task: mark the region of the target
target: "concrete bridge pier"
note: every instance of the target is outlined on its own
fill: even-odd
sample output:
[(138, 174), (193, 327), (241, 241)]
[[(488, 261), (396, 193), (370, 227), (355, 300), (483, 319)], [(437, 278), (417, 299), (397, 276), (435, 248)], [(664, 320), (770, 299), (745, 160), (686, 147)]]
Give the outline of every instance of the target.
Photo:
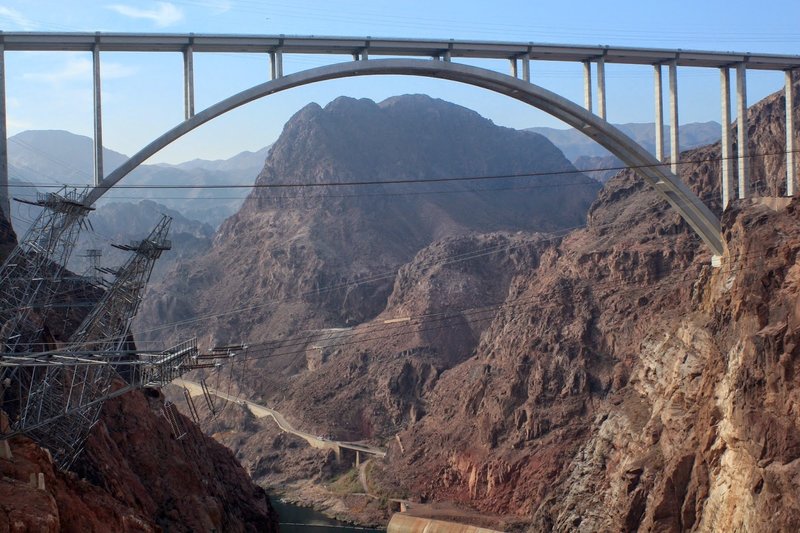
[(670, 148), (671, 170), (674, 175), (679, 176), (679, 156), (680, 152), (679, 145), (679, 129), (678, 106), (677, 69), (677, 60), (668, 62), (670, 102)]
[(794, 104), (793, 75), (793, 71), (787, 70), (785, 73), (785, 98), (786, 120), (786, 169), (787, 175), (786, 196), (794, 196), (797, 184), (796, 172), (795, 141), (793, 111)]
[(662, 69), (662, 65), (658, 64), (654, 66), (654, 93), (655, 115), (655, 141), (656, 159), (660, 162), (664, 162), (664, 137), (663, 139), (664, 125), (663, 98)]
[(103, 160), (102, 112), (101, 94), (100, 51), (99, 43), (96, 41), (92, 49), (93, 67), (93, 98), (94, 132), (93, 138), (94, 150), (94, 185), (98, 186), (104, 177)]
[(195, 112), (194, 99), (194, 82), (193, 59), (193, 45), (191, 44), (183, 49), (184, 73), (184, 94), (185, 116), (185, 120), (187, 120), (194, 116)]
[(606, 102), (605, 79), (605, 58), (601, 56), (596, 63), (596, 76), (598, 108), (598, 114), (602, 119), (606, 120)]
[(530, 73), (530, 53), (520, 55), (509, 58), (510, 66), (510, 75), (515, 78), (520, 78), (520, 73), (523, 81), (530, 83), (531, 78)]
[(727, 209), (732, 198), (733, 186), (733, 162), (731, 158), (732, 147), (731, 132), (731, 113), (730, 90), (730, 71), (728, 67), (722, 67), (720, 71), (721, 99), (721, 143), (722, 199), (722, 204), (723, 210)]
[(530, 72), (530, 54), (526, 54), (521, 57), (522, 67), (522, 76), (523, 80), (530, 83), (531, 79)]
[(11, 222), (10, 200), (8, 190), (8, 160), (7, 137), (6, 105), (5, 90), (5, 48), (3, 43), (0, 39), (0, 208), (9, 222)]
[[(605, 56), (598, 56), (595, 67), (596, 71), (597, 107), (597, 113), (600, 118), (606, 120), (606, 101), (605, 78)], [(592, 80), (592, 60), (586, 60), (582, 62), (583, 66), (584, 90), (584, 108), (591, 113), (593, 109)], [(528, 68), (526, 81), (529, 81), (530, 76)], [(516, 68), (514, 74), (516, 78)], [(513, 64), (516, 65), (515, 59)]]
[(270, 58), (271, 70), (271, 79), (274, 80), (283, 77), (283, 73), (282, 52), (279, 48), (269, 53)]
[(592, 83), (591, 62), (587, 60), (583, 62), (584, 84), (584, 107), (587, 111), (592, 112)]
[(737, 63), (736, 68), (737, 110), (737, 148), (739, 198), (742, 199), (750, 196), (750, 165), (748, 147), (747, 103), (746, 86), (746, 68), (744, 63)]

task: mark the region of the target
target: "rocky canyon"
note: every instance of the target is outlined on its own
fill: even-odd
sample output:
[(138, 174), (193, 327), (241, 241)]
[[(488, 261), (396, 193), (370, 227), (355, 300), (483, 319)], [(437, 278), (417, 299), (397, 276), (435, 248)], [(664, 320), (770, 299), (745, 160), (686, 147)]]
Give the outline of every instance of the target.
[[(188, 375), (240, 400), (249, 400), (279, 411), (291, 424), (317, 439), (359, 442), (386, 450), (386, 456), (354, 469), (353, 458), (314, 448), (233, 399), (200, 408), (200, 426), (179, 442), (159, 413), (165, 398), (154, 390), (109, 401), (75, 474), (55, 472), (44, 451), (22, 437), (12, 444), (15, 462), (0, 461), (4, 473), (1, 524), (21, 519), (15, 497), (39, 509), (34, 526), (47, 530), (98, 530), (105, 521), (120, 530), (271, 530), (276, 522), (263, 488), (364, 524), (384, 525), (399, 501), (415, 512), (511, 531), (791, 531), (800, 530), (800, 500), (795, 491), (800, 474), (800, 200), (785, 195), (784, 95), (777, 92), (751, 107), (747, 119), (755, 195), (722, 209), (719, 186), (721, 149), (718, 143), (682, 152), (679, 176), (721, 219), (726, 250), (717, 267), (701, 240), (665, 201), (631, 170), (619, 172), (602, 185), (576, 169), (552, 143), (538, 133), (502, 128), (466, 108), (422, 95), (397, 96), (380, 102), (340, 97), (323, 107), (309, 103), (287, 123), (241, 209), (223, 223), (194, 257), (176, 261), (151, 288), (136, 324), (138, 339), (168, 343), (194, 335), (205, 349), (228, 344), (247, 345), (223, 365)], [(44, 490), (28, 483), (30, 473), (44, 473)], [(181, 390), (165, 392), (188, 414)]]

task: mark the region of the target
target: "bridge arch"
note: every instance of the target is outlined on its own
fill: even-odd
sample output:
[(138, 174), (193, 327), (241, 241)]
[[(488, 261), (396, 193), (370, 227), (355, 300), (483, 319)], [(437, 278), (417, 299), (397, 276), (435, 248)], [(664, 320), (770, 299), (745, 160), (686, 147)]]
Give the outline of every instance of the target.
[(165, 133), (143, 148), (102, 180), (87, 196), (86, 204), (92, 204), (129, 173), (157, 152), (194, 129), (225, 113), (257, 99), (293, 88), (323, 81), (356, 76), (379, 75), (408, 75), (444, 79), (484, 88), (529, 104), (563, 121), (590, 137), (630, 167), (665, 199), (696, 232), (715, 255), (722, 256), (724, 252), (720, 222), (708, 208), (683, 182), (636, 142), (611, 124), (576, 104), (552, 92), (528, 82), (483, 68), (449, 62), (424, 59), (381, 59), (339, 63), (311, 69), (288, 75), (254, 86), (219, 102), (188, 119)]

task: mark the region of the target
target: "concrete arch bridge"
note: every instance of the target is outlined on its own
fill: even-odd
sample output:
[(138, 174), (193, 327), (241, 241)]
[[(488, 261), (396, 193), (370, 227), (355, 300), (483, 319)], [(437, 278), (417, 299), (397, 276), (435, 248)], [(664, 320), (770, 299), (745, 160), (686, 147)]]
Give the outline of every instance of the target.
[[(749, 69), (785, 71), (786, 109), (793, 107), (792, 73), (800, 68), (800, 56), (636, 48), (475, 41), (226, 35), (78, 33), (1, 33), (0, 38), (0, 190), (3, 207), (8, 213), (7, 182), (8, 175), (4, 59), (5, 51), (84, 51), (92, 54), (94, 98), (94, 187), (84, 201), (89, 206), (145, 160), (187, 133), (225, 113), (250, 102), (289, 89), (323, 81), (355, 76), (404, 75), (443, 79), (487, 89), (538, 108), (583, 132), (629, 166), (674, 208), (718, 258), (725, 254), (719, 219), (677, 176), (680, 150), (680, 127), (670, 127), (670, 166), (664, 165), (664, 107), (662, 99), (662, 66), (668, 68), (670, 124), (678, 125), (678, 67), (711, 68), (720, 71), (722, 140), (722, 205), (726, 208), (736, 193), (740, 199), (750, 195), (747, 127), (737, 128), (736, 172), (732, 155), (731, 100), (730, 69), (735, 69), (737, 116), (746, 118), (746, 74)], [(101, 52), (175, 52), (183, 55), (185, 120), (150, 143), (113, 171), (105, 175), (102, 156)], [(656, 152), (654, 156), (606, 120), (605, 64), (609, 63), (643, 65), (653, 67)], [(195, 113), (193, 56), (202, 52), (253, 53), (269, 56), (270, 79)], [(585, 78), (583, 106), (532, 83), (532, 61), (581, 62)], [(286, 75), (283, 70), (284, 54), (348, 55), (351, 59)], [(796, 191), (794, 126), (791, 113), (786, 114), (787, 197)], [(460, 57), (509, 61), (509, 74), (456, 62)], [(592, 86), (596, 86), (596, 113), (593, 108)]]

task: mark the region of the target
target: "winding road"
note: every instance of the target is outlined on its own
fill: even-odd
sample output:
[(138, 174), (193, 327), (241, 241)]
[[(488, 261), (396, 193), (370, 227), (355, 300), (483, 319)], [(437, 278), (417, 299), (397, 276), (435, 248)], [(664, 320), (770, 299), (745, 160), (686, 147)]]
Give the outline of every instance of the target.
[[(254, 416), (258, 418), (272, 417), (282, 431), (295, 435), (305, 440), (314, 448), (323, 449), (333, 449), (338, 455), (342, 449), (347, 449), (381, 458), (386, 457), (386, 450), (377, 447), (355, 442), (329, 440), (295, 428), (290, 424), (280, 412), (260, 404), (247, 400), (243, 400), (212, 388), (208, 388), (209, 393), (226, 400), (238, 403), (247, 407)], [(179, 378), (173, 381), (172, 384), (187, 389), (192, 396), (199, 396), (203, 394), (201, 384)]]

